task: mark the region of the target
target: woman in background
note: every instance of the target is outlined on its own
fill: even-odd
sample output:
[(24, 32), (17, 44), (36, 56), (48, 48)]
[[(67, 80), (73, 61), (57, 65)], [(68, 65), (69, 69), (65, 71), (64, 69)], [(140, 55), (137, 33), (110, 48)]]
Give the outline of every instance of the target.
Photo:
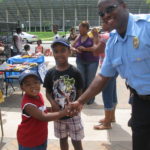
[[(90, 25), (89, 24), (88, 22), (84, 21), (82, 21), (79, 25), (79, 35), (72, 44), (73, 48), (74, 47), (73, 51), (75, 51), (77, 55), (76, 61), (77, 67), (80, 71), (82, 75), (84, 82), (84, 90), (86, 90), (94, 78), (98, 67), (99, 61), (99, 56), (94, 56), (93, 51), (91, 47), (92, 47), (94, 43), (93, 38), (90, 38), (88, 34)], [(88, 101), (87, 104), (89, 105), (93, 103), (95, 98), (94, 97)]]

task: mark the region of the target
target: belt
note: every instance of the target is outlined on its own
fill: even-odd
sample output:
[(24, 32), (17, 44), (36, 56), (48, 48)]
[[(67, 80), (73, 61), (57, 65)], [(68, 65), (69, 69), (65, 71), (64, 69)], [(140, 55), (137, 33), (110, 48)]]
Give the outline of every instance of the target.
[(130, 96), (135, 95), (133, 96), (138, 96), (139, 99), (144, 100), (149, 100), (150, 102), (150, 95), (139, 95), (136, 91), (136, 90), (131, 87), (130, 86), (126, 84), (127, 87), (130, 91)]

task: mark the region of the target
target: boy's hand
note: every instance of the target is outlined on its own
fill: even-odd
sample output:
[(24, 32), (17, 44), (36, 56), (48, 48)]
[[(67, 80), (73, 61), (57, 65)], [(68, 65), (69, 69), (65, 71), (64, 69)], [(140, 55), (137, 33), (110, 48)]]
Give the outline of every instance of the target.
[(65, 115), (65, 116), (69, 116), (72, 117), (78, 115), (79, 111), (74, 110), (76, 109), (73, 110), (71, 107), (71, 103), (70, 102), (67, 106), (66, 104), (64, 109), (63, 112)]
[(67, 106), (69, 106), (68, 110), (69, 116), (76, 116), (79, 112), (80, 114), (80, 112), (83, 107), (83, 105), (77, 101), (73, 102), (68, 104), (70, 105)]
[(63, 112), (65, 116), (71, 116), (70, 113), (70, 106), (69, 105), (65, 105), (65, 108), (61, 111)]

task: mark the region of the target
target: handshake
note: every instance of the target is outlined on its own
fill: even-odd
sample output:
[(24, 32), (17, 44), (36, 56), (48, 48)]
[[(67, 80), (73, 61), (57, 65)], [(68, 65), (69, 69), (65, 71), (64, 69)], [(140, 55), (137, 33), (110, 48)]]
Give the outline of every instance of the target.
[(78, 101), (74, 101), (76, 102), (69, 102), (66, 106), (65, 104), (65, 108), (60, 112), (65, 116), (69, 116), (72, 117), (78, 115), (78, 112), (79, 114), (82, 109), (83, 105), (83, 104)]

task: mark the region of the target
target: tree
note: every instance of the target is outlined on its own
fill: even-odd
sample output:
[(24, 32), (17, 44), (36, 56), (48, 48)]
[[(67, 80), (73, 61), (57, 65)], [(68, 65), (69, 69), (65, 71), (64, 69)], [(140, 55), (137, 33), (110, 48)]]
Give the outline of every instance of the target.
[(150, 4), (150, 0), (146, 0), (146, 3)]

